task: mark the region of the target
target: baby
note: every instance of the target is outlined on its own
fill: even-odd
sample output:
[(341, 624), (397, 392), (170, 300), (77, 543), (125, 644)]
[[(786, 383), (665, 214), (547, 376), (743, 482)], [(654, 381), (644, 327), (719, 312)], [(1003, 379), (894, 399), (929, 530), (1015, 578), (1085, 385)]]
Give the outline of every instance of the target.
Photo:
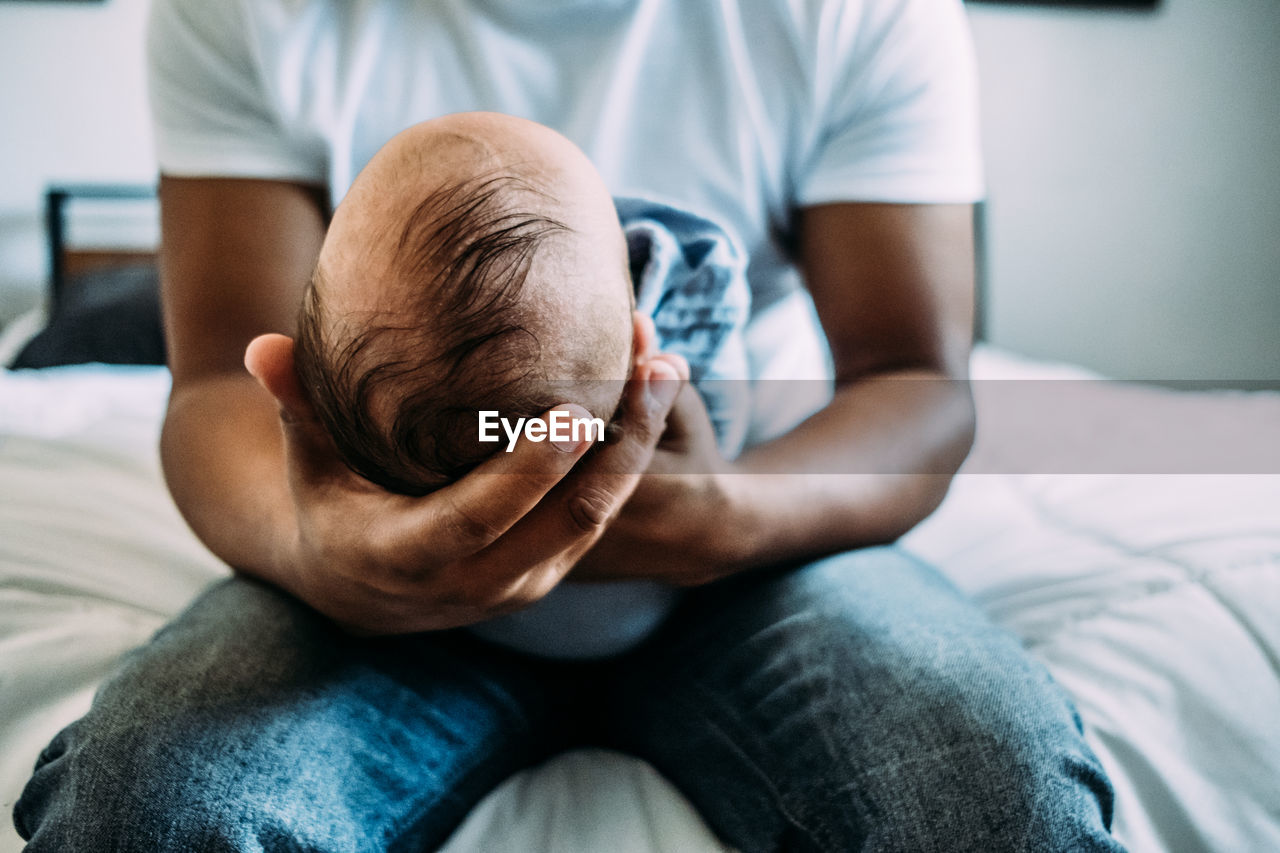
[[(532, 122), (492, 113), (463, 113), (426, 121), (397, 135), (370, 160), (336, 210), (300, 315), (295, 358), (300, 380), (343, 461), (357, 473), (391, 491), (419, 496), (454, 481), (504, 445), (481, 440), (478, 412), (494, 410), (509, 421), (537, 416), (558, 403), (575, 402), (606, 423), (614, 418), (625, 381), (637, 356), (661, 348), (687, 357), (727, 456), (741, 446), (744, 419), (733, 412), (735, 384), (712, 380), (747, 376), (742, 331), (749, 299), (740, 257), (725, 234), (706, 220), (649, 201), (613, 200), (586, 156), (560, 134)], [(564, 584), (536, 606), (475, 628), (485, 637), (530, 651), (555, 656), (597, 656), (619, 652), (652, 630), (673, 602), (674, 591), (650, 583)]]

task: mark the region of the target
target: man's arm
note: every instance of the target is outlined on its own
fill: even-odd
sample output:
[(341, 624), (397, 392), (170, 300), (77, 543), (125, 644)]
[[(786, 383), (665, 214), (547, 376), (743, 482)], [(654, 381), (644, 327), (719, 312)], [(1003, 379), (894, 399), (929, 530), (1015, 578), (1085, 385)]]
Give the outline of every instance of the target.
[(652, 381), (677, 374), (659, 355), (643, 362), (625, 391), (623, 438), (578, 464), (590, 444), (520, 443), (512, 453), (498, 453), (464, 478), (421, 499), (395, 495), (373, 486), (341, 465), (293, 369), (291, 333), (298, 304), (323, 239), (325, 220), (320, 194), (306, 187), (273, 181), (164, 179), (161, 184), (163, 293), (173, 387), (160, 448), (165, 474), (176, 503), (199, 537), (231, 566), (281, 587), (352, 630), (367, 633), (397, 633), (457, 627), (528, 605), (550, 591), (594, 541), (629, 496), (653, 454), (678, 383)]
[[(749, 563), (785, 559), (892, 541), (926, 517), (940, 502), (972, 443), (974, 417), (967, 379), (973, 311), (973, 271), (972, 212), (969, 206), (838, 204), (802, 210), (799, 225), (800, 262), (833, 355), (837, 390), (830, 404), (783, 437), (748, 451), (738, 465), (745, 476), (736, 486), (751, 515), (760, 518), (760, 535), (749, 546)], [(827, 471), (835, 473), (776, 477), (770, 472)]]
[(672, 414), (671, 429), (676, 438), (660, 448), (650, 472), (669, 476), (646, 477), (619, 518), (574, 573), (577, 578), (647, 577), (693, 585), (759, 566), (809, 558), (896, 539), (929, 514), (941, 500), (972, 442), (974, 415), (966, 378), (972, 326), (973, 286), (972, 212), (968, 205), (831, 204), (803, 209), (798, 218), (798, 256), (834, 358), (837, 388), (832, 402), (785, 435), (750, 449), (732, 464), (718, 461), (706, 414), (695, 393), (683, 392)]
[(277, 557), (292, 526), (286, 522), (291, 511), (282, 453), (278, 408), (274, 399), (243, 369), (243, 355), (250, 340), (265, 332), (293, 333), (300, 298), (317, 258), (326, 228), (323, 195), (320, 189), (274, 181), (234, 180), (161, 179), (162, 242), (161, 275), (169, 363), (174, 382), (162, 434), (161, 453), (167, 483), (180, 510), (205, 545), (230, 564), (283, 587), (284, 562)]

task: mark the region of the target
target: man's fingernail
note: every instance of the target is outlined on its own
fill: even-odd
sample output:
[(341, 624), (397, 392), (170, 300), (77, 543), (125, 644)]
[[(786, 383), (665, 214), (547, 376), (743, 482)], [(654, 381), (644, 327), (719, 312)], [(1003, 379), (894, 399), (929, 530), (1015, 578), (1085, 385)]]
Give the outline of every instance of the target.
[(671, 366), (661, 362), (652, 362), (650, 368), (647, 383), (648, 392), (655, 400), (664, 406), (670, 404), (678, 392), (680, 385), (680, 377)]
[[(594, 437), (592, 431), (589, 427), (591, 415), (585, 408), (574, 404), (567, 404), (556, 407), (552, 412), (564, 412), (568, 417), (567, 437), (557, 438), (553, 436), (550, 443), (558, 449), (568, 453), (576, 452), (584, 443), (589, 443)], [(575, 429), (573, 423), (579, 423), (589, 428), (579, 427)]]

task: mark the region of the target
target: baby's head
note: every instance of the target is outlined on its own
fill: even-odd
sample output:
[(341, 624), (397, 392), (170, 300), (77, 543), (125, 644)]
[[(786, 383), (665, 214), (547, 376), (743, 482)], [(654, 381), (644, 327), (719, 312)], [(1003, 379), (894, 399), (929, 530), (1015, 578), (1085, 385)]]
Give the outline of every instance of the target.
[(559, 134), (533, 122), (490, 113), (465, 113), (429, 120), (400, 133), (373, 157), (336, 210), (303, 304), (294, 357), (302, 387), (346, 463), (361, 475), (393, 491), (418, 495), (452, 482), (494, 451), (495, 444), (478, 442), (478, 410), (496, 410), (505, 418), (538, 416), (558, 403), (575, 402), (606, 421), (612, 419), (638, 347), (632, 316), (633, 297), (624, 240), (610, 195), (585, 155)]

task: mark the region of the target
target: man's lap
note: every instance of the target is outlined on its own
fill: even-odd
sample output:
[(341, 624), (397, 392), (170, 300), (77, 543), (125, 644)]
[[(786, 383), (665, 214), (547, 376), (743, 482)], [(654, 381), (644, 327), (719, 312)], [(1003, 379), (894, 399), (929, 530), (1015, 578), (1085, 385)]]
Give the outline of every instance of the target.
[[(544, 662), (494, 648), (461, 633), (355, 641), (275, 590), (240, 578), (215, 587), (125, 664), (101, 691), (89, 716), (58, 736), (18, 807), (20, 830), (40, 830), (34, 850), (97, 849), (183, 849), (197, 839), (214, 849), (271, 849), (291, 837), (320, 849), (420, 849), (441, 842), (475, 802), (504, 777), (566, 746), (589, 742), (619, 747), (647, 759), (681, 788), (719, 834), (742, 849), (911, 849), (941, 830), (939, 815), (975, 849), (995, 849), (1034, 822), (1084, 822), (1099, 832), (1111, 793), (1074, 727), (1071, 709), (1044, 673), (933, 571), (890, 548), (838, 556), (794, 571), (734, 580), (693, 591), (663, 629), (637, 650), (614, 660), (589, 664)], [(1056, 786), (1054, 800), (1071, 803), (1066, 814), (1043, 815), (1034, 801)]]

